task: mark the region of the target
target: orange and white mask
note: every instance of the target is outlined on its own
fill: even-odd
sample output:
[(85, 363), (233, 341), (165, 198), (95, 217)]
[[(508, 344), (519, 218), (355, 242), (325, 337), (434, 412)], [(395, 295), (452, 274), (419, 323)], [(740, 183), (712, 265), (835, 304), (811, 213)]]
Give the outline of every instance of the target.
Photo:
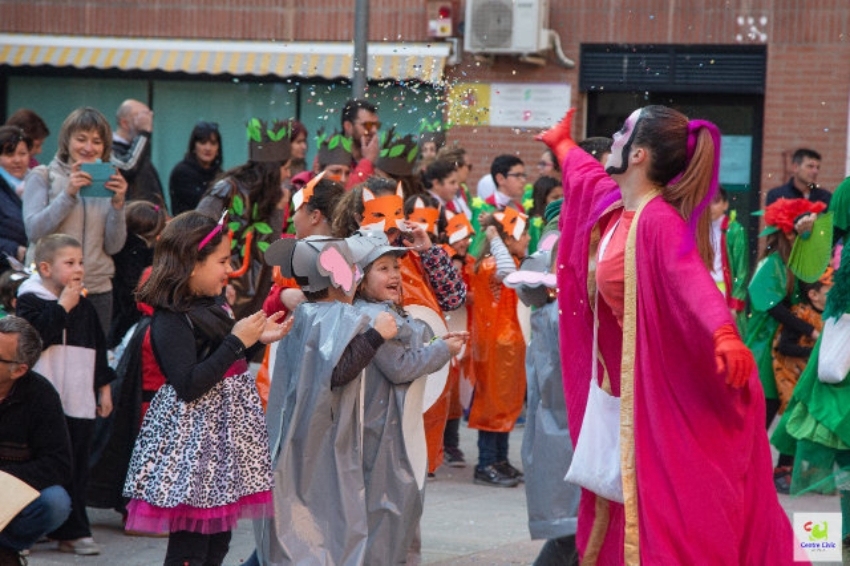
[(377, 197), (369, 189), (363, 188), (363, 198), (364, 210), (360, 228), (370, 230), (379, 230), (387, 233), (390, 229), (406, 230), (403, 208), (403, 194), (401, 185), (399, 183), (396, 194)]
[(445, 211), (447, 222), (446, 233), (448, 237), (448, 243), (451, 245), (475, 233), (470, 221), (466, 215), (462, 213), (454, 213), (447, 210)]
[(525, 229), (527, 222), (527, 215), (509, 207), (500, 212), (496, 212), (492, 215), (502, 227), (505, 234), (512, 236), (514, 239), (519, 240)]
[(433, 207), (427, 206), (421, 198), (417, 198), (414, 202), (414, 207), (412, 211), (408, 216), (408, 221), (420, 227), (426, 232), (430, 234), (436, 234), (436, 224), (439, 217), (439, 209)]
[(308, 203), (314, 194), (314, 190), (319, 181), (324, 177), (326, 171), (322, 171), (312, 179), (300, 190), (295, 193), (292, 197), (293, 213), (299, 210), (302, 205)]

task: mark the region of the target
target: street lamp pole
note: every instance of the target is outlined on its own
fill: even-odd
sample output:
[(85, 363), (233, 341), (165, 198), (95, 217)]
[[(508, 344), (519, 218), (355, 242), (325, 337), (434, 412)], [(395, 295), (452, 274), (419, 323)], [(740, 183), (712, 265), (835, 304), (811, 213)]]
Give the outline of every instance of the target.
[(367, 49), (369, 21), (369, 0), (356, 0), (355, 7), (354, 55), (354, 65), (352, 81), (352, 96), (359, 99), (364, 97), (367, 84), (367, 60), (368, 56)]

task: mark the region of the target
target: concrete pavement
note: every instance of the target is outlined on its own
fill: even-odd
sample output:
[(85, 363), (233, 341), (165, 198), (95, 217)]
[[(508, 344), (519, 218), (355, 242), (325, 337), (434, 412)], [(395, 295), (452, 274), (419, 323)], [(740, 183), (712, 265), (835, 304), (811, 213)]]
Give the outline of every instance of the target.
[[(442, 566), (531, 565), (543, 542), (529, 540), (524, 489), (520, 488), (499, 488), (480, 486), (472, 483), (472, 465), (462, 469), (444, 467), (438, 470), (434, 480), (430, 480), (426, 489), (425, 510), (421, 525), (423, 540), (423, 563)], [(53, 543), (36, 545), (30, 557), (31, 566), (47, 566), (73, 564), (90, 566), (101, 565), (142, 566), (161, 564), (165, 553), (166, 539), (130, 537), (123, 534), (119, 515), (115, 512), (91, 509), (89, 513), (94, 529), (94, 538), (104, 547), (102, 556), (80, 557), (57, 552)], [(803, 511), (839, 512), (838, 497), (812, 496), (794, 498), (780, 495), (780, 501), (788, 513)], [(225, 562), (227, 566), (238, 565), (250, 555), (254, 546), (250, 524), (243, 521), (234, 533), (231, 549)], [(461, 445), (469, 462), (473, 462), (477, 454), (475, 431), (461, 427)], [(519, 467), (522, 431), (520, 427), (511, 434), (510, 445), (511, 462)]]

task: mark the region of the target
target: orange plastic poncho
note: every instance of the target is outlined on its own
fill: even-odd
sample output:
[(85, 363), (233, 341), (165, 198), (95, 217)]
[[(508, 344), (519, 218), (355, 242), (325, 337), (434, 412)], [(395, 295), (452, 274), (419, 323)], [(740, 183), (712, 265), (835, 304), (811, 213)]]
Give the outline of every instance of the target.
[[(467, 344), (462, 350), (460, 354), (452, 359), (449, 373), (447, 386), (449, 399), (448, 420), (462, 418), (464, 409), (469, 407), (470, 396), (469, 392), (474, 385), (474, 375), (472, 369), (471, 345)], [(459, 271), (467, 288), (466, 302), (462, 308), (450, 313), (444, 313), (449, 330), (465, 330), (471, 334), (472, 330), (472, 306), (473, 297), (470, 288), (470, 277), (475, 261), (471, 255), (465, 255), (463, 259), (463, 266)], [(457, 253), (448, 243), (442, 246), (451, 258)], [(459, 317), (465, 318), (466, 325), (461, 328), (450, 319), (458, 320)]]
[[(403, 295), (402, 300), (403, 306), (420, 305), (430, 308), (444, 319), (441, 309), (434, 293), (429, 284), (418, 254), (412, 250), (400, 259)], [(443, 462), (443, 437), (448, 416), (451, 372), (442, 396), (423, 414), (428, 456), (428, 472), (433, 473)]]
[(474, 296), (472, 307), (472, 333), (470, 343), (472, 350), (472, 363), (475, 380), (475, 386), (469, 417), (469, 427), (492, 432), (510, 432), (522, 409), (526, 389), (525, 366), (525, 343), (517, 316), (518, 298), (514, 290), (506, 287), (495, 279), (496, 265), (492, 256), (481, 261), (477, 272), (473, 269), (470, 276), (470, 289)]

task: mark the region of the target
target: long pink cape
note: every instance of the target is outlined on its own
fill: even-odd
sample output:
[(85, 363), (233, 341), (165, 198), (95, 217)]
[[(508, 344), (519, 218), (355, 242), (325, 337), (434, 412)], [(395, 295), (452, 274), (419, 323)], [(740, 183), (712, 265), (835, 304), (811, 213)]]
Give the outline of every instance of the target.
[[(676, 211), (659, 197), (648, 204), (639, 220), (637, 236), (637, 328), (634, 397), (634, 434), (641, 563), (654, 564), (792, 564), (794, 542), (790, 525), (773, 488), (771, 457), (763, 424), (766, 411), (756, 371), (744, 388), (732, 389), (715, 369), (712, 335), (719, 326), (733, 323), (730, 313), (693, 245), (681, 245), (690, 237), (686, 224)], [(558, 255), (559, 303), (561, 310), (561, 349), (565, 395), (574, 443), (578, 439), (587, 399), (592, 347), (592, 302), (587, 286), (590, 232), (605, 204), (615, 201), (618, 188), (594, 159), (581, 150), (573, 150), (563, 162), (565, 198), (560, 221), (562, 234)], [(622, 331), (608, 308), (600, 304), (600, 351), (609, 372), (614, 394), (619, 395)], [(623, 565), (624, 506), (609, 502), (610, 520), (597, 564)], [(577, 542), (584, 556), (595, 514), (595, 495), (583, 490), (579, 512)]]

